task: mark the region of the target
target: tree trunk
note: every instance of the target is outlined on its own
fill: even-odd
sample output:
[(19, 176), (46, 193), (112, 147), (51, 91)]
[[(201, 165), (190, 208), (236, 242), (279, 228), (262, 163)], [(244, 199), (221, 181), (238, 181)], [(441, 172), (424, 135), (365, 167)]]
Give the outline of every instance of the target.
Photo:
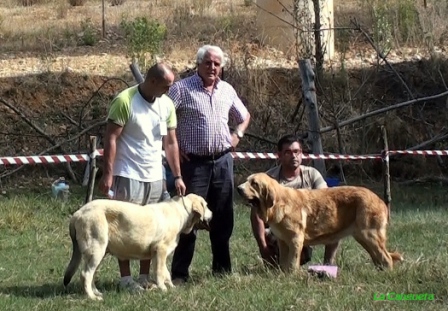
[[(312, 143), (312, 152), (315, 154), (323, 154), (323, 150), (320, 133), (320, 122), (318, 110), (316, 91), (314, 79), (315, 79), (315, 75), (311, 66), (311, 63), (309, 59), (299, 60), (299, 67), (302, 83), (302, 97), (308, 110), (309, 128), (309, 133), (308, 137)], [(315, 159), (313, 162), (315, 168), (325, 177), (326, 177), (325, 159)]]

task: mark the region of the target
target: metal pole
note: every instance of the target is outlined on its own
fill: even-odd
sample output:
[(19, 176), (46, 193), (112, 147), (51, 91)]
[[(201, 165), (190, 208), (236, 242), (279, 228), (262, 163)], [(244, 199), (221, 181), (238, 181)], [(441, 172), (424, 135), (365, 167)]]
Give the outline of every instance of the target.
[(105, 0), (102, 0), (102, 36), (104, 39), (106, 35), (105, 34)]

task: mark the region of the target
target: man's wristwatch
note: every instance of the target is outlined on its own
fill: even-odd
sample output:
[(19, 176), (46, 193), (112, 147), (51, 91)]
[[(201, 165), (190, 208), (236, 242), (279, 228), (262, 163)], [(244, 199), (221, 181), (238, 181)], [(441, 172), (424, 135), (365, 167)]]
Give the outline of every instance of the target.
[(181, 179), (182, 179), (182, 176), (178, 175), (180, 176), (176, 176), (175, 175), (174, 180)]
[(236, 132), (235, 132), (238, 138), (241, 139), (244, 137), (244, 132), (240, 130), (236, 130)]

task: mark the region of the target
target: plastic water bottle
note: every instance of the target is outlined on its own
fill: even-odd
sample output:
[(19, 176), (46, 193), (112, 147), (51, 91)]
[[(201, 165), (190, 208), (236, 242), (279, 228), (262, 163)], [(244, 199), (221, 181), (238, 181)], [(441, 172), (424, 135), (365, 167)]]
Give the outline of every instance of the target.
[(55, 180), (52, 184), (52, 191), (53, 197), (64, 200), (65, 201), (68, 199), (69, 195), (69, 185), (67, 181), (66, 181), (64, 177), (60, 177), (59, 179)]

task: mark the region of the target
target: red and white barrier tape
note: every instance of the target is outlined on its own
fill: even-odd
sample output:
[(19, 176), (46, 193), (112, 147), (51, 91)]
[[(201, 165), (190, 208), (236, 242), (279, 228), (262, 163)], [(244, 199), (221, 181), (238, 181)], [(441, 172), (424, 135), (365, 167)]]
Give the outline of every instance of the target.
[[(33, 156), (1, 157), (0, 158), (0, 166), (13, 165), (51, 164), (54, 164), (68, 162), (85, 162), (89, 160), (89, 154), (75, 154), (73, 155), (55, 155)], [(365, 155), (352, 155), (330, 154), (303, 154), (303, 159), (318, 159), (341, 160), (355, 160), (378, 159), (382, 159), (381, 154)], [(277, 155), (275, 153), (233, 152), (232, 153), (233, 158), (242, 159), (276, 159)], [(448, 155), (448, 150), (420, 150), (416, 151), (398, 150), (392, 150), (387, 153), (390, 155), (404, 154), (419, 155), (440, 155), (444, 156)], [(101, 156), (104, 154), (102, 149), (95, 152), (94, 156)]]
[[(30, 156), (4, 157), (0, 157), (0, 166), (5, 165), (22, 165), (43, 164), (54, 164), (68, 162), (84, 162), (89, 161), (89, 154), (75, 154), (73, 155), (52, 155)], [(103, 156), (103, 150), (99, 150), (95, 152), (94, 156)]]
[(389, 155), (402, 154), (422, 155), (439, 155), (444, 156), (448, 155), (448, 150), (417, 150), (413, 151), (401, 150), (391, 150), (390, 152), (389, 150)]
[(84, 155), (78, 154), (80, 155), (57, 155), (35, 156), (29, 156), (7, 157), (0, 157), (0, 165), (21, 165), (42, 164), (48, 164), (68, 162), (84, 162), (89, 160), (89, 156), (85, 154)]
[[(382, 159), (381, 155), (351, 155), (329, 154), (303, 154), (302, 157), (304, 159), (330, 159), (335, 160), (342, 159), (353, 160), (376, 159)], [(233, 152), (232, 154), (233, 158), (244, 159), (276, 159), (277, 155), (273, 153), (263, 153), (241, 152)]]

